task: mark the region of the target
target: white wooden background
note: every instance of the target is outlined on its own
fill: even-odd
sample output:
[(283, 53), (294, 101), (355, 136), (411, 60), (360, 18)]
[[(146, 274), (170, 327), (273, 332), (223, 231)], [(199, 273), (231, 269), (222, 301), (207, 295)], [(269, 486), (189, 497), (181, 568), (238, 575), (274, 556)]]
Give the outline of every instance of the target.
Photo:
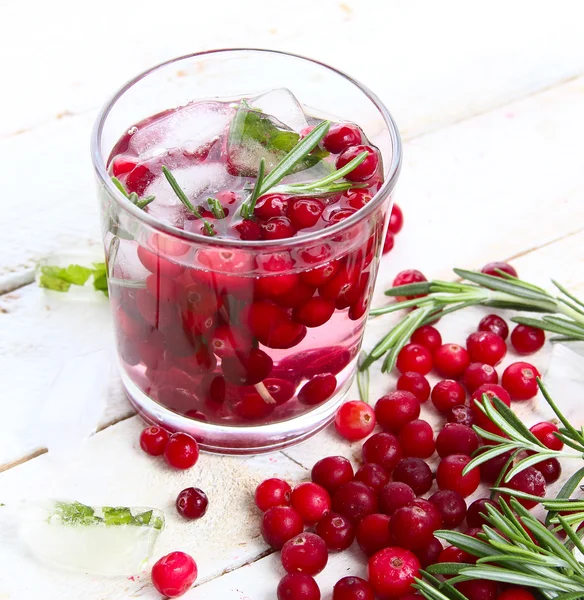
[[(258, 481), (273, 474), (300, 481), (320, 456), (338, 453), (357, 459), (360, 444), (348, 445), (328, 430), (288, 451), (251, 459), (203, 455), (195, 470), (177, 474), (140, 452), (137, 441), (141, 425), (127, 404), (114, 373), (103, 391), (104, 405), (86, 405), (95, 383), (89, 379), (66, 386), (59, 377), (80, 354), (108, 376), (111, 332), (107, 302), (97, 297), (76, 301), (44, 293), (31, 283), (34, 262), (54, 252), (99, 252), (97, 211), (88, 148), (89, 132), (98, 108), (123, 81), (157, 62), (194, 51), (233, 46), (267, 47), (308, 55), (342, 68), (374, 89), (394, 113), (405, 141), (404, 166), (397, 197), (407, 221), (393, 251), (383, 262), (374, 305), (384, 302), (382, 292), (399, 269), (419, 268), (432, 277), (451, 277), (451, 266), (478, 267), (491, 260), (511, 259), (522, 276), (544, 285), (551, 275), (564, 282), (573, 292), (584, 294), (584, 18), (580, 0), (492, 0), (488, 2), (407, 0), (296, 0), (293, 4), (263, 0), (210, 2), (113, 0), (91, 3), (56, 0), (50, 3), (3, 3), (0, 7), (0, 65), (3, 83), (0, 98), (0, 294), (0, 399), (4, 417), (0, 439), (0, 503), (27, 497), (64, 496), (90, 503), (158, 506), (167, 512), (169, 525), (156, 548), (157, 557), (177, 548), (193, 554), (201, 573), (187, 600), (271, 600), (281, 572), (277, 555), (269, 555), (258, 532), (259, 518), (249, 499)], [(110, 600), (158, 598), (146, 574), (133, 580), (95, 578), (50, 570), (35, 562), (17, 540), (13, 526), (0, 518), (0, 600)], [(178, 520), (172, 507), (177, 492), (190, 484), (204, 488), (211, 499), (208, 515), (193, 524)], [(335, 581), (349, 572), (364, 574), (363, 562), (356, 551), (334, 556), (319, 580), (326, 600)], [(82, 405), (84, 419), (100, 412), (100, 431), (82, 445), (71, 434), (76, 425), (64, 416)], [(462, 343), (481, 315), (479, 311), (440, 323), (445, 339)], [(365, 343), (370, 348), (392, 321), (388, 318), (371, 321)], [(374, 395), (390, 390), (394, 379), (374, 375)], [(537, 401), (522, 406), (528, 420), (536, 421)], [(550, 348), (535, 359), (544, 372), (549, 364)], [(68, 445), (44, 452), (58, 438), (68, 439)], [(425, 416), (439, 425), (430, 408), (425, 408)]]

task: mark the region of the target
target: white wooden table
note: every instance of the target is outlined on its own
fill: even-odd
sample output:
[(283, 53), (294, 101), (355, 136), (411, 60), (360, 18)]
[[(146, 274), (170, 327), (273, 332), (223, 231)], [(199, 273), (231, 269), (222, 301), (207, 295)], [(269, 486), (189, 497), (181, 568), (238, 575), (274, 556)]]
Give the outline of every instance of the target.
[[(48, 295), (31, 283), (34, 263), (53, 252), (99, 250), (99, 227), (88, 148), (89, 131), (98, 109), (115, 88), (136, 73), (162, 60), (194, 51), (229, 46), (269, 47), (309, 55), (344, 69), (376, 91), (394, 113), (405, 140), (404, 165), (397, 198), (405, 213), (405, 226), (391, 254), (383, 260), (374, 306), (384, 303), (382, 292), (400, 269), (419, 268), (431, 277), (450, 278), (452, 266), (476, 268), (491, 260), (512, 260), (521, 276), (544, 285), (552, 274), (575, 292), (584, 294), (584, 110), (584, 43), (581, 2), (574, 0), (554, 2), (492, 0), (488, 3), (381, 0), (297, 0), (292, 5), (264, 0), (210, 2), (105, 1), (89, 4), (60, 0), (49, 3), (9, 3), (0, 8), (0, 52), (4, 86), (0, 99), (0, 208), (0, 396), (4, 419), (0, 439), (0, 502), (27, 497), (68, 497), (95, 504), (153, 505), (166, 511), (169, 523), (156, 548), (156, 557), (178, 548), (192, 554), (200, 568), (198, 583), (185, 597), (189, 600), (272, 600), (282, 571), (277, 555), (270, 555), (259, 534), (259, 518), (249, 498), (260, 479), (275, 475), (301, 481), (318, 457), (337, 453), (358, 459), (360, 444), (348, 445), (328, 430), (299, 446), (271, 455), (245, 459), (204, 455), (195, 469), (179, 474), (143, 454), (137, 445), (141, 423), (133, 414), (113, 374), (96, 435), (66, 452), (45, 452), (46, 441), (75, 426), (55, 410), (49, 437), (43, 407), (58, 374), (72, 357), (97, 351), (111, 353), (111, 326), (105, 299), (74, 302)], [(13, 527), (0, 524), (0, 600), (110, 600), (159, 598), (146, 573), (134, 579), (104, 579), (51, 570), (35, 562), (15, 538)], [(172, 507), (177, 492), (191, 484), (205, 489), (211, 501), (207, 516), (196, 523), (181, 522)], [(335, 581), (349, 572), (363, 575), (365, 566), (357, 550), (333, 556), (319, 580), (326, 600)], [(446, 340), (461, 342), (476, 326), (480, 310), (446, 320), (439, 325)], [(370, 348), (394, 318), (372, 320), (365, 337)], [(393, 377), (373, 375), (374, 396), (392, 389)], [(86, 393), (82, 386), (62, 400), (64, 407)], [(525, 405), (526, 419), (536, 421), (537, 401)], [(549, 348), (534, 360), (546, 372)], [(439, 423), (431, 408), (424, 407), (424, 417)]]

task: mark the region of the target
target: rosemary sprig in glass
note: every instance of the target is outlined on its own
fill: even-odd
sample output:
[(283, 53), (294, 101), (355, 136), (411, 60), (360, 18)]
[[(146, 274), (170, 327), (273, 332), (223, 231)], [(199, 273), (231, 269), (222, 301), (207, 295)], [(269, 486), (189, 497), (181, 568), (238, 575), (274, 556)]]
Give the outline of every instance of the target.
[(415, 308), (387, 334), (374, 348), (359, 368), (366, 369), (385, 354), (382, 371), (387, 373), (394, 367), (398, 353), (418, 327), (450, 313), (475, 305), (532, 312), (547, 313), (539, 319), (515, 316), (512, 321), (525, 324), (558, 334), (551, 341), (584, 341), (584, 302), (568, 292), (562, 285), (552, 280), (559, 293), (555, 295), (541, 288), (500, 271), (501, 278), (461, 269), (453, 269), (456, 275), (469, 282), (448, 282), (439, 280), (394, 287), (384, 293), (389, 296), (410, 296), (423, 295), (423, 297), (407, 300), (372, 310), (369, 316), (377, 316), (408, 308)]
[(155, 196), (148, 196), (144, 198), (140, 198), (136, 192), (127, 193), (128, 192), (122, 182), (116, 177), (111, 177), (112, 181), (118, 189), (131, 203), (135, 205), (139, 208), (143, 210), (149, 204), (155, 200)]

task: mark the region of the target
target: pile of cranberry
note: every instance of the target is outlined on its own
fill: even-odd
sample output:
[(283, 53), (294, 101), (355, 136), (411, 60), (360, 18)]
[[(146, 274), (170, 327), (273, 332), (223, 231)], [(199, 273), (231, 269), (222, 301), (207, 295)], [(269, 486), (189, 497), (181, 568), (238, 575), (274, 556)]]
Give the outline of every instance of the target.
[[(269, 479), (258, 485), (254, 502), (263, 513), (261, 531), (270, 548), (281, 551), (282, 566), (288, 574), (279, 582), (277, 600), (319, 600), (322, 594), (314, 577), (326, 567), (329, 553), (348, 549), (355, 540), (368, 561), (368, 580), (353, 576), (340, 579), (334, 587), (332, 600), (420, 599), (412, 586), (422, 567), (441, 562), (476, 562), (476, 558), (453, 546), (444, 548), (434, 533), (439, 528), (458, 528), (475, 537), (485, 522), (486, 506), (496, 502), (484, 496), (467, 505), (465, 498), (474, 493), (482, 482), (491, 486), (512, 466), (509, 454), (498, 457), (463, 475), (463, 470), (482, 441), (472, 428), (473, 424), (492, 432), (499, 431), (474, 403), (485, 395), (501, 399), (506, 405), (535, 397), (537, 369), (527, 362), (516, 362), (505, 368), (500, 382), (496, 367), (507, 354), (508, 324), (494, 313), (480, 320), (477, 331), (468, 336), (465, 347), (451, 343), (443, 344), (439, 331), (433, 326), (421, 326), (398, 355), (397, 369), (400, 373), (396, 390), (378, 399), (374, 409), (362, 401), (347, 402), (338, 412), (335, 424), (339, 434), (352, 442), (369, 436), (377, 425), (383, 430), (370, 436), (362, 445), (362, 465), (355, 473), (349, 460), (341, 456), (330, 456), (315, 462), (310, 480), (293, 488), (282, 479)], [(547, 483), (556, 482), (562, 472), (558, 459), (548, 459), (517, 474), (506, 486), (543, 498)], [(503, 586), (485, 579), (459, 583), (455, 587), (470, 600), (534, 600), (533, 594), (524, 588)], [(511, 333), (511, 343), (516, 353), (524, 355), (534, 353), (544, 345), (544, 332), (518, 324)], [(564, 444), (554, 435), (558, 428), (551, 422), (541, 422), (530, 429), (545, 446), (560, 450)], [(430, 423), (420, 418), (421, 404), (429, 399), (446, 421), (436, 437)], [(404, 271), (396, 276), (395, 286), (427, 279), (418, 271)], [(495, 276), (499, 268), (516, 275), (513, 268), (503, 263), (491, 263), (482, 270)], [(432, 389), (425, 376), (433, 370), (443, 377)], [(437, 453), (439, 460), (435, 473), (426, 461)], [(438, 491), (424, 499), (436, 479)], [(528, 509), (536, 503), (522, 500)]]

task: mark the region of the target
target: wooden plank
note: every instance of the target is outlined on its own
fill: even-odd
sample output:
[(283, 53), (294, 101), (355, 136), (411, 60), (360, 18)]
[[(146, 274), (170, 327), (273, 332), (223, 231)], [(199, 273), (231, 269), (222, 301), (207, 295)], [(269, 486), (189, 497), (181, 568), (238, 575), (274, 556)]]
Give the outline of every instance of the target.
[[(156, 558), (179, 548), (195, 556), (199, 567), (201, 583), (218, 576), (227, 568), (233, 569), (256, 559), (265, 552), (266, 547), (258, 531), (258, 511), (254, 508), (252, 499), (255, 486), (264, 478), (276, 474), (297, 482), (306, 474), (304, 470), (278, 453), (263, 457), (241, 458), (202, 454), (197, 465), (191, 470), (180, 472), (168, 468), (162, 459), (152, 459), (139, 449), (138, 438), (142, 425), (137, 417), (109, 428), (93, 438), (72, 457), (62, 460), (45, 455), (0, 475), (1, 501), (7, 504), (24, 499), (32, 500), (50, 497), (76, 499), (89, 504), (108, 505), (152, 506), (164, 510), (168, 525), (161, 535), (156, 548)], [(14, 523), (0, 517), (0, 530), (3, 542), (0, 548), (0, 561), (11, 568), (0, 571), (0, 597), (4, 600), (18, 600), (41, 597), (51, 600), (70, 598), (104, 599), (141, 597), (155, 600), (160, 597), (151, 586), (147, 574), (134, 579), (93, 577), (48, 568), (34, 560), (18, 539)], [(190, 486), (201, 487), (209, 497), (208, 513), (200, 520), (187, 522), (175, 511), (174, 502), (179, 491)]]
[[(161, 9), (153, 2), (104, 0), (90, 16), (78, 16), (74, 0), (58, 0), (50, 6), (35, 7), (35, 19), (30, 20), (27, 6), (16, 3), (3, 8), (3, 22), (14, 24), (4, 28), (0, 49), (12, 59), (5, 64), (6, 81), (19, 81), (19, 94), (4, 98), (6, 114), (11, 115), (0, 127), (0, 136), (22, 131), (51, 120), (65, 121), (72, 115), (96, 109), (115, 89), (138, 73), (161, 61), (184, 54), (215, 48), (255, 46), (297, 52), (329, 63), (370, 85), (392, 108), (407, 135), (413, 135), (488, 109), (582, 73), (584, 65), (584, 50), (578, 16), (580, 7), (578, 0), (563, 0), (555, 3), (553, 14), (542, 0), (495, 1), (478, 4), (452, 0), (441, 3), (370, 0), (366, 2), (329, 0), (297, 0), (293, 10), (283, 11), (268, 0), (253, 0), (243, 3), (232, 0), (190, 10), (180, 3), (171, 2), (165, 10), (173, 26), (163, 27), (151, 16)], [(314, 27), (306, 27), (307, 19), (316, 26), (325, 22), (328, 35), (316, 35)], [(104, 43), (123, 24), (123, 35), (116, 35), (115, 43)], [(331, 43), (331, 36), (340, 43)]]

